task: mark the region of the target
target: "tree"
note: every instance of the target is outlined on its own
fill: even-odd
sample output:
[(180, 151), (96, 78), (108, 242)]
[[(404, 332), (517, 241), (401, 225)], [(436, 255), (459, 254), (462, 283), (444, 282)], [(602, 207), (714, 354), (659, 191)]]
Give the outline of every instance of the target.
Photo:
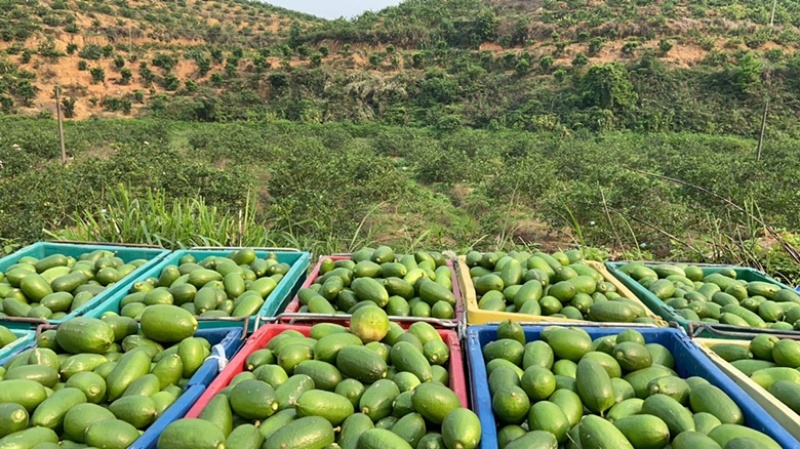
[(581, 81), (581, 89), (584, 100), (587, 104), (609, 110), (620, 109), (628, 109), (634, 107), (638, 99), (638, 95), (635, 91), (627, 70), (623, 65), (615, 63), (592, 66), (583, 77)]
[(511, 35), (510, 42), (509, 42), (511, 46), (521, 46), (525, 44), (528, 39), (530, 31), (528, 21), (520, 17), (515, 23)]
[(761, 62), (750, 52), (739, 58), (737, 65), (732, 68), (732, 84), (740, 93), (745, 94), (754, 93), (761, 85), (761, 77), (763, 70)]
[(146, 62), (140, 62), (139, 73), (143, 81), (143, 84), (148, 85), (154, 81), (155, 77), (153, 73), (149, 68)]
[(290, 47), (294, 49), (298, 47), (301, 43), (301, 30), (300, 26), (297, 22), (293, 21), (290, 28), (289, 37), (287, 42)]
[(28, 107), (36, 96), (38, 89), (28, 80), (23, 81), (19, 82), (14, 91), (16, 95), (22, 98), (25, 105)]
[(475, 29), (476, 37), (478, 41), (477, 44), (484, 42), (496, 40), (497, 34), (498, 21), (494, 11), (487, 9), (481, 12), (478, 16), (475, 23)]
[(65, 118), (74, 118), (75, 114), (75, 110), (76, 98), (72, 97), (66, 97), (61, 100), (63, 112)]

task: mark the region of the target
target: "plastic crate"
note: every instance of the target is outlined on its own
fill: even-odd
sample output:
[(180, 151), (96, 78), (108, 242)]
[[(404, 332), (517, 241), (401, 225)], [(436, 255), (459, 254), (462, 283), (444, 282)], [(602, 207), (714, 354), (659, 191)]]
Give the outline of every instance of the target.
[[(256, 250), (257, 257), (264, 257), (271, 253), (275, 254), (279, 262), (291, 265), (290, 269), (267, 298), (259, 311), (256, 315), (249, 317), (251, 322), (255, 322), (258, 316), (273, 317), (281, 310), (287, 300), (294, 295), (305, 278), (307, 269), (309, 264), (310, 254), (306, 252), (288, 252)], [(182, 250), (174, 252), (158, 264), (139, 274), (130, 284), (150, 278), (158, 278), (164, 268), (170, 265), (178, 266), (181, 258), (187, 255), (194, 256), (199, 263), (209, 257), (226, 257), (232, 249), (220, 249), (218, 250)], [(120, 301), (128, 294), (128, 289), (105, 301), (85, 315), (98, 318), (107, 312), (120, 313)], [(231, 327), (231, 321), (243, 323), (244, 319), (207, 319), (199, 319), (199, 324), (201, 329), (209, 329), (217, 327)]]
[(209, 357), (190, 379), (184, 392), (141, 436), (129, 449), (151, 449), (156, 447), (157, 439), (168, 425), (178, 419), (182, 418), (202, 394), (220, 372), (220, 367), (226, 365), (228, 360), (232, 359), (243, 344), (242, 335), (242, 330), (238, 328), (198, 330), (194, 336), (206, 338), (215, 350), (211, 355), (219, 358)]
[(147, 429), (128, 449), (155, 449), (157, 446), (158, 439), (168, 425), (184, 417), (189, 409), (193, 406), (202, 395), (206, 388), (204, 385), (194, 385), (187, 388), (181, 396), (152, 424)]
[[(227, 386), (235, 376), (243, 372), (247, 357), (254, 352), (265, 347), (273, 338), (287, 330), (296, 330), (307, 336), (310, 335), (311, 326), (302, 326), (278, 324), (263, 326), (249, 338), (242, 349), (229, 364), (228, 366), (206, 390), (202, 396), (186, 415), (187, 418), (197, 418), (211, 399)], [(450, 388), (456, 393), (464, 407), (468, 407), (468, 396), (461, 348), (458, 336), (456, 332), (449, 330), (437, 329), (439, 333), (450, 348), (450, 358), (448, 367), (450, 375)]]
[[(697, 327), (710, 325), (708, 323), (688, 320), (679, 315), (675, 309), (667, 305), (643, 286), (622, 271), (621, 267), (632, 262), (624, 261), (618, 262), (607, 262), (606, 264), (612, 276), (627, 287), (653, 311), (667, 321), (677, 323), (691, 333)], [(793, 290), (789, 287), (752, 268), (735, 266), (699, 264), (692, 264), (702, 268), (704, 276), (715, 273), (724, 269), (732, 269), (736, 272), (737, 278), (750, 282), (758, 281), (773, 284), (783, 288)], [(769, 330), (765, 329), (747, 328), (714, 323), (711, 327), (734, 330), (739, 329), (756, 330), (760, 332)], [(644, 263), (650, 267), (665, 264), (659, 262), (655, 263)]]
[(19, 329), (9, 329), (12, 333), (18, 337), (15, 341), (0, 349), (0, 366), (4, 365), (7, 359), (15, 354), (31, 347), (35, 344), (35, 331)]
[[(460, 288), (463, 293), (467, 311), (467, 321), (469, 325), (490, 324), (510, 320), (515, 322), (537, 324), (541, 323), (578, 325), (578, 326), (598, 324), (595, 322), (582, 320), (506, 312), (487, 311), (479, 309), (475, 288), (467, 265), (465, 256), (460, 256), (458, 260), (457, 274), (458, 274)], [(600, 262), (586, 261), (589, 266), (600, 273), (606, 281), (614, 285), (620, 295), (630, 299), (642, 306), (646, 312), (646, 316), (654, 320), (659, 327), (666, 327), (667, 323), (651, 311), (646, 304), (641, 302), (632, 292), (610, 274)], [(643, 326), (642, 324), (618, 323), (626, 326), (635, 325)], [(613, 323), (602, 323), (608, 325)]]
[[(453, 328), (462, 322), (464, 314), (464, 298), (453, 261), (448, 259), (446, 262), (451, 271), (454, 297), (456, 297), (455, 318), (450, 320), (433, 318), (390, 316), (391, 321), (403, 323), (411, 323), (419, 321), (427, 322), (437, 328)], [(289, 324), (312, 324), (318, 321), (328, 321), (349, 320), (350, 315), (333, 315), (302, 313), (298, 313), (301, 306), (296, 294), (284, 311), (284, 315), (280, 317), (281, 322)], [(318, 278), (322, 262), (327, 259), (331, 259), (335, 261), (350, 259), (350, 255), (332, 255), (321, 257), (303, 284), (301, 288), (309, 288)]]
[[(800, 415), (783, 403), (728, 362), (723, 359), (711, 350), (712, 346), (721, 343), (738, 345), (748, 348), (751, 340), (758, 334), (749, 334), (746, 339), (721, 339), (698, 338), (693, 340), (719, 368), (724, 373), (748, 394), (778, 422), (792, 434), (795, 438), (800, 439)], [(783, 335), (782, 338), (789, 338), (800, 341), (800, 335)]]
[(83, 315), (119, 292), (128, 290), (136, 278), (157, 264), (169, 254), (169, 250), (144, 247), (139, 247), (102, 243), (69, 243), (39, 242), (22, 249), (0, 260), (0, 271), (4, 271), (24, 257), (33, 257), (40, 259), (57, 253), (76, 258), (84, 254), (99, 250), (104, 250), (112, 252), (126, 262), (138, 259), (147, 259), (147, 262), (119, 281), (108, 287), (90, 301), (60, 320), (41, 320), (37, 319), (9, 317), (0, 319), (0, 324), (18, 328), (22, 327), (30, 329), (44, 323), (56, 325), (74, 317)]
[[(800, 448), (800, 442), (795, 438), (773, 418), (752, 398), (722, 372), (688, 336), (678, 329), (636, 328), (644, 337), (647, 343), (658, 343), (665, 346), (675, 357), (677, 374), (682, 377), (699, 376), (704, 378), (727, 393), (743, 411), (746, 425), (770, 436), (783, 448)], [(470, 367), (472, 402), (482, 406), (476, 409), (482, 426), (481, 449), (496, 449), (498, 445), (496, 423), (491, 406), (491, 400), (482, 349), (488, 343), (497, 339), (497, 326), (477, 326), (467, 329), (467, 340), (468, 362)], [(620, 329), (587, 326), (586, 330), (593, 339), (600, 337), (620, 333)], [(544, 327), (524, 327), (527, 342), (538, 340)]]

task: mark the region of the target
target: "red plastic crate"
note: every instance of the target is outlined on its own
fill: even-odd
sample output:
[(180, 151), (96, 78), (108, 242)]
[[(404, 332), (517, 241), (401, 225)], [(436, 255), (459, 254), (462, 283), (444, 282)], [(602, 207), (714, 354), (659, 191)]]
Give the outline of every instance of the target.
[[(228, 365), (206, 389), (203, 394), (187, 414), (185, 418), (197, 418), (211, 399), (222, 390), (227, 387), (234, 377), (244, 371), (247, 357), (254, 352), (265, 347), (273, 338), (287, 330), (297, 330), (306, 336), (310, 335), (311, 326), (304, 326), (277, 324), (275, 325), (265, 325), (250, 337), (243, 347)], [(461, 347), (456, 331), (436, 329), (450, 348), (450, 356), (448, 369), (450, 376), (450, 387), (458, 396), (463, 407), (468, 407), (468, 394)]]
[[(444, 320), (432, 318), (428, 319), (416, 317), (392, 317), (397, 321), (409, 322), (420, 321), (427, 321), (436, 327), (440, 323), (446, 323), (454, 327), (461, 322), (464, 315), (464, 303), (453, 260), (447, 259), (446, 264), (450, 269), (453, 292), (456, 299), (455, 314), (455, 318), (451, 320)], [(306, 279), (301, 288), (308, 288), (315, 282), (319, 275), (322, 262), (326, 259), (330, 259), (334, 261), (346, 260), (350, 260), (350, 255), (344, 254), (342, 255), (334, 255), (321, 257)], [(297, 314), (301, 306), (297, 294), (286, 307), (283, 313), (290, 314)], [(303, 314), (302, 322), (305, 324), (313, 324), (317, 322), (313, 320), (315, 314)], [(289, 324), (300, 319), (296, 317), (290, 317), (280, 316), (281, 322)], [(334, 319), (326, 314), (319, 322), (330, 322)], [(349, 318), (349, 315), (342, 315), (343, 320)]]

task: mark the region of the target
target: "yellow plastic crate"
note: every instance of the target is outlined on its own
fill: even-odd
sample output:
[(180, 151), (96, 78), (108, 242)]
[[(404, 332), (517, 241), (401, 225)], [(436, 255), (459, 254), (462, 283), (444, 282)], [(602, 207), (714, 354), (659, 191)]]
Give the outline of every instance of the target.
[[(477, 297), (467, 264), (465, 256), (460, 256), (458, 260), (457, 274), (462, 294), (467, 311), (467, 324), (474, 325), (497, 323), (508, 320), (516, 322), (537, 324), (550, 323), (570, 324), (579, 326), (584, 325), (617, 325), (621, 324), (632, 325), (632, 323), (600, 323), (591, 321), (563, 318), (514, 313), (479, 310)], [(589, 266), (600, 273), (606, 281), (612, 283), (620, 295), (633, 300), (645, 309), (647, 317), (653, 319), (658, 327), (665, 327), (669, 325), (661, 318), (655, 314), (628, 289), (609, 273), (602, 263), (591, 261), (585, 261)]]
[(723, 372), (737, 384), (760, 405), (779, 423), (796, 438), (800, 440), (800, 416), (747, 376), (715, 353), (710, 348), (716, 344), (733, 344), (749, 348), (749, 340), (714, 339), (708, 338), (697, 338), (693, 340)]

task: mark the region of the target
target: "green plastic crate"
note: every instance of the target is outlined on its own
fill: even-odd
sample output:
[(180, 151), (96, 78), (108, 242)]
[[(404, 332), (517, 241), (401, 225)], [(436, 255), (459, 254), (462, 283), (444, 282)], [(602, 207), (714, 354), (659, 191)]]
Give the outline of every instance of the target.
[[(279, 262), (290, 264), (291, 268), (268, 297), (259, 312), (247, 320), (243, 318), (237, 319), (198, 319), (199, 329), (229, 328), (235, 326), (249, 329), (255, 324), (258, 317), (275, 317), (286, 305), (299, 289), (306, 277), (310, 259), (310, 252), (289, 252), (256, 250), (257, 257), (264, 257), (269, 253), (275, 253)], [(232, 249), (204, 250), (182, 250), (174, 252), (159, 263), (137, 276), (129, 286), (136, 282), (151, 278), (158, 278), (164, 268), (169, 265), (178, 265), (181, 258), (187, 255), (192, 255), (199, 262), (209, 257), (224, 257), (230, 253)], [(87, 316), (98, 318), (108, 312), (119, 313), (121, 300), (128, 294), (128, 289), (119, 292), (91, 311)]]
[(0, 324), (13, 328), (31, 329), (45, 323), (56, 325), (75, 317), (83, 315), (120, 291), (127, 291), (137, 277), (160, 262), (169, 254), (169, 250), (163, 249), (96, 243), (79, 244), (71, 243), (39, 242), (24, 248), (0, 260), (0, 272), (4, 272), (9, 267), (15, 264), (24, 257), (33, 257), (39, 259), (56, 254), (60, 254), (77, 259), (81, 255), (98, 250), (104, 250), (112, 252), (126, 262), (138, 259), (145, 259), (149, 261), (106, 289), (90, 301), (61, 319), (48, 321), (26, 318), (0, 318)]
[[(786, 333), (786, 331), (773, 331), (769, 329), (745, 328), (721, 324), (712, 324), (704, 322), (687, 320), (676, 312), (673, 308), (667, 305), (643, 286), (626, 274), (622, 272), (621, 267), (633, 261), (619, 261), (617, 262), (607, 262), (606, 265), (612, 275), (627, 287), (654, 312), (659, 315), (667, 321), (675, 322), (692, 334), (698, 329), (711, 327), (726, 330), (744, 330), (763, 333)], [(786, 289), (795, 290), (752, 268), (726, 265), (709, 265), (705, 264), (671, 263), (675, 265), (694, 265), (702, 268), (704, 276), (718, 272), (724, 269), (732, 269), (736, 272), (737, 278), (749, 282), (759, 281), (772, 284)], [(645, 262), (644, 266), (651, 267), (670, 263), (662, 262)], [(705, 332), (697, 335), (697, 337), (706, 337)]]

